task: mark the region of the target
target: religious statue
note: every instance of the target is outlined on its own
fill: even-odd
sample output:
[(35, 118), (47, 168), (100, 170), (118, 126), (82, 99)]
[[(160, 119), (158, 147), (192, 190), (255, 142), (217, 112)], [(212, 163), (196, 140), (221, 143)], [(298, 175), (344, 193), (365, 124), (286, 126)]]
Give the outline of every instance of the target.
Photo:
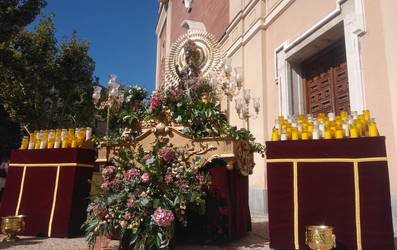
[(184, 49), (183, 55), (186, 63), (182, 68), (181, 70), (179, 66), (177, 66), (176, 70), (179, 77), (182, 82), (184, 82), (190, 79), (192, 79), (199, 76), (201, 72), (200, 67), (200, 52), (197, 45), (196, 45), (194, 41), (190, 40), (187, 40), (189, 41), (185, 44)]

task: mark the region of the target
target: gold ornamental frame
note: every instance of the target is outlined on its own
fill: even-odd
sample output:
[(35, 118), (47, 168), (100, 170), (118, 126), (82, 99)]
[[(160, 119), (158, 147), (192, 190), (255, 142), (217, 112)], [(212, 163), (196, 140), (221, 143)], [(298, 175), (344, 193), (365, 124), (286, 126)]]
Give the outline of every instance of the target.
[(178, 72), (178, 68), (180, 69), (186, 66), (186, 62), (184, 54), (184, 50), (185, 46), (189, 41), (193, 41), (197, 45), (200, 56), (199, 61), (200, 77), (206, 78), (210, 72), (218, 73), (222, 66), (222, 59), (224, 58), (224, 54), (221, 49), (219, 44), (214, 36), (208, 32), (195, 30), (188, 30), (186, 34), (182, 35), (171, 47), (170, 52), (166, 61), (165, 70), (165, 81), (164, 86), (165, 88), (172, 87), (177, 87), (179, 83), (180, 79)]

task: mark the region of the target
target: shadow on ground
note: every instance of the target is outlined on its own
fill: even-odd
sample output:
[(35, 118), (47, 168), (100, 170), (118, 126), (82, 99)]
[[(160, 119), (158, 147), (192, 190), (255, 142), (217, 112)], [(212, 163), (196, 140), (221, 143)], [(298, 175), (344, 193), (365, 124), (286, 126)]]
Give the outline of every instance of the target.
[(263, 250), (270, 249), (268, 245), (269, 234), (268, 233), (268, 222), (263, 219), (253, 219), (252, 224), (252, 231), (248, 233), (245, 237), (242, 238), (237, 241), (225, 244), (219, 245), (210, 245), (212, 244), (204, 245), (197, 245), (177, 244), (175, 248), (177, 250), (197, 250), (201, 249), (208, 250), (233, 249), (259, 249)]
[(17, 241), (12, 243), (10, 242), (0, 242), (0, 249), (7, 249), (14, 248), (18, 246), (26, 246), (26, 248), (32, 247), (35, 245), (41, 244), (43, 240), (46, 240), (46, 238), (41, 238), (31, 237), (29, 238), (22, 238)]

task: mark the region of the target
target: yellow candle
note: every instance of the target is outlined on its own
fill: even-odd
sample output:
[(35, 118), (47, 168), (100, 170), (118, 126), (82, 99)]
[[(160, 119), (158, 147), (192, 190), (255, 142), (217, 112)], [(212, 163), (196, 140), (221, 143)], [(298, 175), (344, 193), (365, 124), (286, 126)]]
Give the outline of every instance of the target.
[(363, 126), (361, 122), (360, 122), (358, 118), (354, 124), (357, 130), (358, 135), (361, 136), (363, 133)]
[(370, 137), (374, 137), (378, 136), (378, 131), (376, 125), (376, 123), (371, 122), (368, 126), (369, 132), (368, 130), (368, 134)]
[(23, 150), (28, 148), (29, 141), (27, 136), (24, 136), (22, 139), (20, 149), (21, 149)]
[(330, 129), (326, 129), (324, 133), (324, 138), (327, 139), (332, 139), (332, 133)]
[(358, 138), (359, 136), (359, 134), (357, 128), (354, 126), (353, 125), (350, 129), (350, 138)]
[(301, 134), (302, 141), (303, 140), (309, 140), (309, 133), (305, 131), (304, 130)]
[(65, 140), (62, 140), (62, 146), (60, 147), (64, 148), (68, 148), (69, 144), (67, 139), (63, 139)]
[(293, 128), (291, 132), (291, 139), (294, 140), (299, 140), (299, 136), (297, 128)]
[(49, 139), (48, 141), (47, 148), (50, 149), (54, 148), (54, 140), (53, 139)]
[(338, 139), (342, 139), (344, 136), (344, 130), (342, 129), (337, 129), (335, 132), (335, 138)]
[(40, 140), (36, 140), (35, 143), (34, 149), (35, 148), (36, 149), (40, 149), (41, 140), (40, 142)]
[(370, 118), (370, 111), (368, 110), (364, 110), (363, 113), (364, 118), (367, 122)]
[(279, 136), (278, 129), (273, 129), (272, 134), (272, 139), (271, 137), (272, 141), (279, 141)]
[(77, 146), (77, 142), (74, 138), (71, 142), (71, 148), (76, 148)]

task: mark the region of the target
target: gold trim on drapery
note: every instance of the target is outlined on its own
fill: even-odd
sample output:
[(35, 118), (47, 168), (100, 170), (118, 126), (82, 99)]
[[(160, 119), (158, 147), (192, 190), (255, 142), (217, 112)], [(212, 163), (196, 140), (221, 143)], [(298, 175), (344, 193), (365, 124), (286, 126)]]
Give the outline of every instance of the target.
[(51, 237), (52, 231), (52, 226), (55, 209), (57, 198), (58, 187), (59, 181), (60, 170), (61, 168), (59, 165), (57, 168), (56, 177), (53, 194), (53, 199), (51, 211), (48, 228), (48, 237)]
[(16, 163), (12, 163), (8, 166), (11, 167), (85, 167), (92, 168), (95, 166), (91, 164), (73, 163), (40, 163), (30, 164)]
[(72, 163), (44, 163), (28, 164), (12, 163), (8, 166), (11, 167), (23, 167), (23, 170), (18, 198), (15, 214), (15, 215), (19, 215), (20, 205), (22, 200), (25, 181), (26, 171), (27, 168), (36, 167), (57, 167), (56, 177), (55, 182), (53, 194), (53, 200), (51, 210), (48, 227), (48, 237), (51, 237), (52, 233), (52, 225), (54, 217), (55, 210), (57, 198), (58, 187), (59, 183), (59, 179), (61, 167), (83, 167), (92, 168), (95, 166), (90, 164)]
[(267, 159), (266, 162), (269, 163), (293, 163), (293, 189), (294, 217), (294, 245), (295, 249), (299, 249), (299, 245), (298, 210), (298, 163), (339, 163), (344, 162), (349, 163), (353, 163), (354, 179), (355, 203), (355, 209), (356, 231), (356, 242), (358, 250), (362, 250), (361, 227), (361, 222), (360, 213), (361, 211), (360, 206), (359, 171), (358, 164), (364, 162), (374, 162), (387, 161), (387, 157), (371, 157), (367, 158), (299, 158), (277, 159)]
[(23, 171), (21, 181), (20, 188), (18, 196), (17, 206), (16, 207), (15, 216), (18, 216), (19, 215), (19, 211), (22, 198), (24, 186), (25, 179), (26, 173), (26, 168), (27, 170), (26, 166), (23, 166)]

